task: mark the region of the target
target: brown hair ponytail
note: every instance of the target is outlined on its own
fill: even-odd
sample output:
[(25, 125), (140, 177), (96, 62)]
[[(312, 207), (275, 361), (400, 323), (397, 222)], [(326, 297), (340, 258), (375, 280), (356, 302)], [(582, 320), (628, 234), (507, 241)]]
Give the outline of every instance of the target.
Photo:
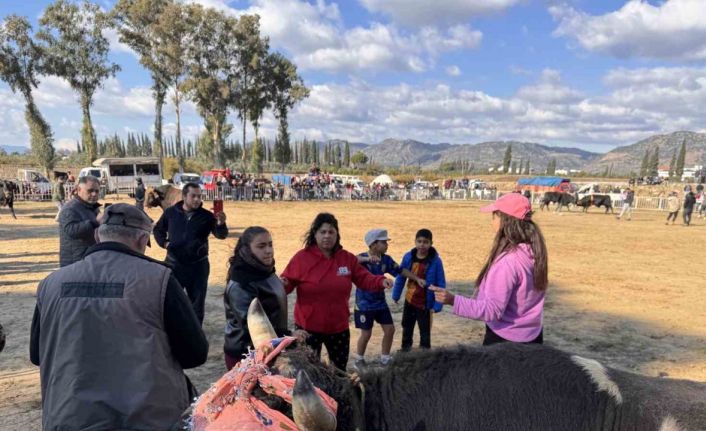
[(546, 291), (548, 283), (548, 255), (544, 239), (540, 229), (531, 219), (531, 212), (522, 220), (507, 215), (499, 211), (492, 212), (494, 217), (500, 217), (500, 228), (496, 235), (489, 255), (487, 260), (475, 281), (476, 286), (479, 286), (487, 274), (490, 268), (497, 258), (504, 253), (514, 250), (519, 244), (524, 243), (529, 244), (533, 254), (534, 262), (534, 269), (533, 273), (534, 288), (539, 291)]

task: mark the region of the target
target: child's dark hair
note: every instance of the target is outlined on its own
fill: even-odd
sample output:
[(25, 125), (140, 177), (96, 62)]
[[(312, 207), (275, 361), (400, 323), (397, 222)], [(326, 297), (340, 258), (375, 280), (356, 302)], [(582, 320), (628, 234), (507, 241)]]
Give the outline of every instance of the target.
[(309, 231), (305, 234), (304, 239), (304, 246), (306, 247), (316, 245), (316, 240), (315, 236), (317, 231), (320, 229), (323, 224), (329, 224), (336, 229), (337, 237), (335, 247), (337, 249), (340, 244), (340, 240), (341, 238), (337, 220), (333, 214), (327, 213), (319, 213), (314, 220), (311, 225)]
[(495, 237), (494, 242), (487, 260), (476, 280), (476, 286), (479, 286), (487, 274), (491, 266), (500, 255), (516, 248), (519, 244), (524, 243), (529, 244), (532, 250), (534, 261), (534, 288), (539, 291), (545, 291), (548, 284), (548, 255), (544, 239), (540, 229), (531, 219), (531, 213), (521, 220), (498, 211), (493, 212), (494, 217), (499, 217), (501, 221), (500, 228)]
[(419, 230), (418, 230), (415, 236), (415, 240), (420, 237), (423, 238), (427, 239), (431, 242), (433, 239), (432, 232), (428, 229), (424, 228)]

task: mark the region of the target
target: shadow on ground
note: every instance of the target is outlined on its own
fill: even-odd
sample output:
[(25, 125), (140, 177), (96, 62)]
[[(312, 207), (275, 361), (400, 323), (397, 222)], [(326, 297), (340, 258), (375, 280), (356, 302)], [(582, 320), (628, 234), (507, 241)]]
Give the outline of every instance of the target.
[(14, 224), (10, 223), (9, 225), (0, 225), (0, 237), (4, 240), (31, 239), (35, 239), (58, 238), (58, 225), (48, 226), (40, 226), (20, 224)]

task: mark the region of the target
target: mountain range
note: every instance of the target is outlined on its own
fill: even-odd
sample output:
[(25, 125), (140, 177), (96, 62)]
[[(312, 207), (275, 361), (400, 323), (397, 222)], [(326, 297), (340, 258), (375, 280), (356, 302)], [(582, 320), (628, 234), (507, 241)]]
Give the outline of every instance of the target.
[(386, 139), (376, 144), (371, 145), (359, 143), (351, 144), (351, 153), (361, 150), (377, 164), (390, 167), (417, 166), (428, 169), (438, 167), (441, 163), (465, 160), (471, 161), (476, 169), (496, 167), (502, 164), (507, 147), (511, 145), (512, 161), (528, 161), (535, 172), (543, 171), (550, 160), (556, 159), (557, 169), (576, 170), (600, 174), (612, 165), (612, 172), (626, 174), (639, 171), (646, 150), (652, 153), (659, 146), (660, 166), (668, 166), (675, 151), (679, 151), (682, 142), (686, 142), (685, 166), (702, 165), (706, 164), (706, 133), (680, 131), (669, 134), (655, 135), (630, 145), (619, 147), (605, 153), (591, 152), (571, 147), (557, 147), (528, 142), (512, 141), (493, 141), (474, 144), (460, 144), (454, 145), (446, 143), (432, 144), (412, 140)]
[[(686, 148), (685, 166), (706, 165), (706, 134), (687, 131), (678, 131), (668, 134), (655, 135), (632, 144), (619, 147), (605, 153), (597, 153), (570, 147), (557, 147), (528, 142), (512, 141), (494, 141), (471, 144), (426, 143), (410, 139), (386, 139), (376, 144), (350, 143), (351, 154), (361, 150), (376, 164), (391, 167), (418, 166), (427, 169), (437, 168), (443, 163), (459, 161), (468, 161), (477, 169), (496, 167), (502, 164), (507, 147), (512, 146), (512, 161), (529, 161), (534, 172), (543, 172), (550, 160), (556, 159), (557, 169), (580, 170), (590, 173), (600, 174), (612, 166), (612, 172), (618, 174), (627, 174), (631, 172), (638, 172), (646, 151), (653, 153), (658, 147), (660, 166), (668, 166), (672, 157), (685, 141)], [(23, 154), (29, 151), (28, 147), (4, 145), (0, 145), (0, 148), (9, 154), (16, 152)], [(343, 144), (341, 140), (328, 141)]]

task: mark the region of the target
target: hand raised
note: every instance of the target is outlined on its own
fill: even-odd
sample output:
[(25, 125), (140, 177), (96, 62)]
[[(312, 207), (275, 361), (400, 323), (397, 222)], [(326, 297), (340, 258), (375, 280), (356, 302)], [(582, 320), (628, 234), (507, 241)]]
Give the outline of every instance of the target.
[(443, 288), (437, 286), (431, 285), (428, 289), (434, 292), (435, 300), (441, 304), (452, 305), (454, 304), (455, 295)]

